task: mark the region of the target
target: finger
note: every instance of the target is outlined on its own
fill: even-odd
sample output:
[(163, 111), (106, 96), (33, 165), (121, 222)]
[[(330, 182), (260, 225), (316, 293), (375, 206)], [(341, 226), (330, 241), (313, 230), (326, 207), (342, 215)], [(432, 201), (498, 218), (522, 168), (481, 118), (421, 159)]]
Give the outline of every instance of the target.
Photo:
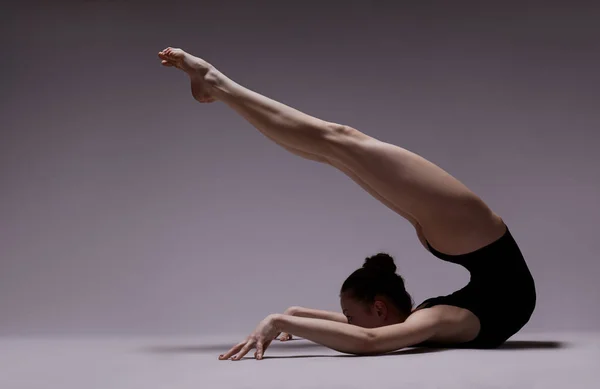
[(232, 355), (236, 354), (241, 348), (243, 346), (239, 345), (237, 345), (233, 347), (226, 353), (220, 355), (219, 358), (221, 360), (225, 360), (229, 359)]
[(264, 353), (270, 345), (272, 341), (273, 340), (269, 340), (261, 344), (260, 351), (260, 353), (258, 353), (257, 359), (261, 360), (264, 356)]
[(264, 341), (263, 348), (263, 352), (267, 350), (267, 349), (270, 345), (272, 342), (272, 340), (270, 340), (265, 342)]
[(226, 353), (219, 356), (220, 361), (221, 360), (225, 360), (229, 359), (232, 355), (236, 354), (246, 343), (247, 342), (241, 342), (233, 347)]
[(257, 350), (255, 354), (255, 357), (257, 360), (261, 360), (262, 359), (264, 354), (264, 349), (267, 347), (264, 347), (263, 342), (262, 342), (259, 340), (256, 345), (256, 348)]
[(268, 341), (261, 342), (259, 341), (256, 346), (257, 350), (255, 354), (255, 358), (258, 360), (259, 360), (263, 359), (264, 355), (264, 353), (269, 346), (271, 344), (272, 340), (268, 340)]
[(254, 340), (249, 340), (243, 347), (238, 354), (233, 357), (232, 356), (232, 360), (239, 360), (243, 358), (250, 350), (253, 346), (254, 344)]
[(292, 337), (291, 335), (287, 333), (283, 333), (280, 338), (280, 341), (286, 341), (291, 339)]

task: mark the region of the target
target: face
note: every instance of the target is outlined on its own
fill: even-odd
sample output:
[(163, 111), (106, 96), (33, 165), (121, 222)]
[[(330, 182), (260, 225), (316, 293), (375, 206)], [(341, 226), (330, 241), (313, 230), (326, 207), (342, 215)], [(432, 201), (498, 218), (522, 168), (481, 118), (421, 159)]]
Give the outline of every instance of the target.
[(383, 299), (375, 299), (374, 303), (368, 304), (360, 302), (345, 294), (342, 294), (340, 300), (342, 310), (344, 314), (348, 319), (347, 323), (366, 328), (374, 328), (392, 324), (393, 319), (391, 316), (386, 303)]

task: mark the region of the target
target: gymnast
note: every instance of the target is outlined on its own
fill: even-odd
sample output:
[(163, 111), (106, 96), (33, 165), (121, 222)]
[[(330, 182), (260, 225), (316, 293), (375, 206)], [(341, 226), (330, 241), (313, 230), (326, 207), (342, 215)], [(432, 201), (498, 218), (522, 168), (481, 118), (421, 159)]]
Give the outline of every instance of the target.
[(536, 293), (534, 281), (518, 245), (502, 218), (494, 212), (475, 194), (462, 183), (437, 165), (406, 149), (377, 139), (350, 126), (321, 120), (259, 94), (231, 80), (211, 64), (180, 49), (169, 47), (157, 53), (162, 65), (182, 70), (190, 77), (193, 97), (200, 103), (223, 102), (244, 118), (265, 136), (295, 155), (332, 166), (345, 174), (375, 198), (410, 222), (424, 248), (442, 260), (463, 266), (470, 272), (470, 281), (465, 287), (448, 295), (430, 298), (415, 307), (391, 256), (381, 253), (371, 256), (345, 280), (340, 291), (341, 313), (298, 307), (292, 307), (282, 314), (272, 314), (263, 319), (248, 337), (220, 356), (221, 360), (239, 360), (255, 348), (254, 357), (260, 361), (273, 339), (288, 340), (293, 336), (301, 337), (340, 352), (357, 355), (377, 355), (409, 347), (429, 347), (493, 349), (500, 346), (528, 322), (536, 306)]

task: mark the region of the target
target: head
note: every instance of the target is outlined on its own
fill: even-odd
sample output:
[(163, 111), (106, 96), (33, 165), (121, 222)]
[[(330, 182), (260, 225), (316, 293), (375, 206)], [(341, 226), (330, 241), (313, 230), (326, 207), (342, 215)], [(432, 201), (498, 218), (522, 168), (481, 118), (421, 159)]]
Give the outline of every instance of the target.
[(380, 253), (366, 259), (364, 265), (349, 276), (342, 285), (340, 297), (343, 313), (347, 316), (349, 323), (367, 328), (374, 328), (404, 322), (412, 310), (413, 302), (411, 297), (406, 290), (403, 278), (396, 273), (397, 268), (392, 257), (384, 253)]

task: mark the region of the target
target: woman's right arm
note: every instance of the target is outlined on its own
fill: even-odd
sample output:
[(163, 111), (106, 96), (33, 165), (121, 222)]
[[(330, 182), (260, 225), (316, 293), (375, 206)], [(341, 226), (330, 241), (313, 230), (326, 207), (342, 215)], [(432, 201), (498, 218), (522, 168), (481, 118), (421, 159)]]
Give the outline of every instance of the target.
[[(346, 316), (342, 313), (338, 312), (328, 311), (308, 308), (297, 306), (291, 306), (283, 313), (292, 316), (320, 319), (334, 321), (344, 323), (348, 323)], [(284, 341), (292, 339), (292, 334), (282, 333), (278, 337), (279, 340)]]
[(348, 322), (346, 317), (343, 313), (337, 312), (314, 309), (297, 306), (293, 306), (288, 308), (285, 313), (293, 316), (313, 318), (335, 321), (344, 323)]

